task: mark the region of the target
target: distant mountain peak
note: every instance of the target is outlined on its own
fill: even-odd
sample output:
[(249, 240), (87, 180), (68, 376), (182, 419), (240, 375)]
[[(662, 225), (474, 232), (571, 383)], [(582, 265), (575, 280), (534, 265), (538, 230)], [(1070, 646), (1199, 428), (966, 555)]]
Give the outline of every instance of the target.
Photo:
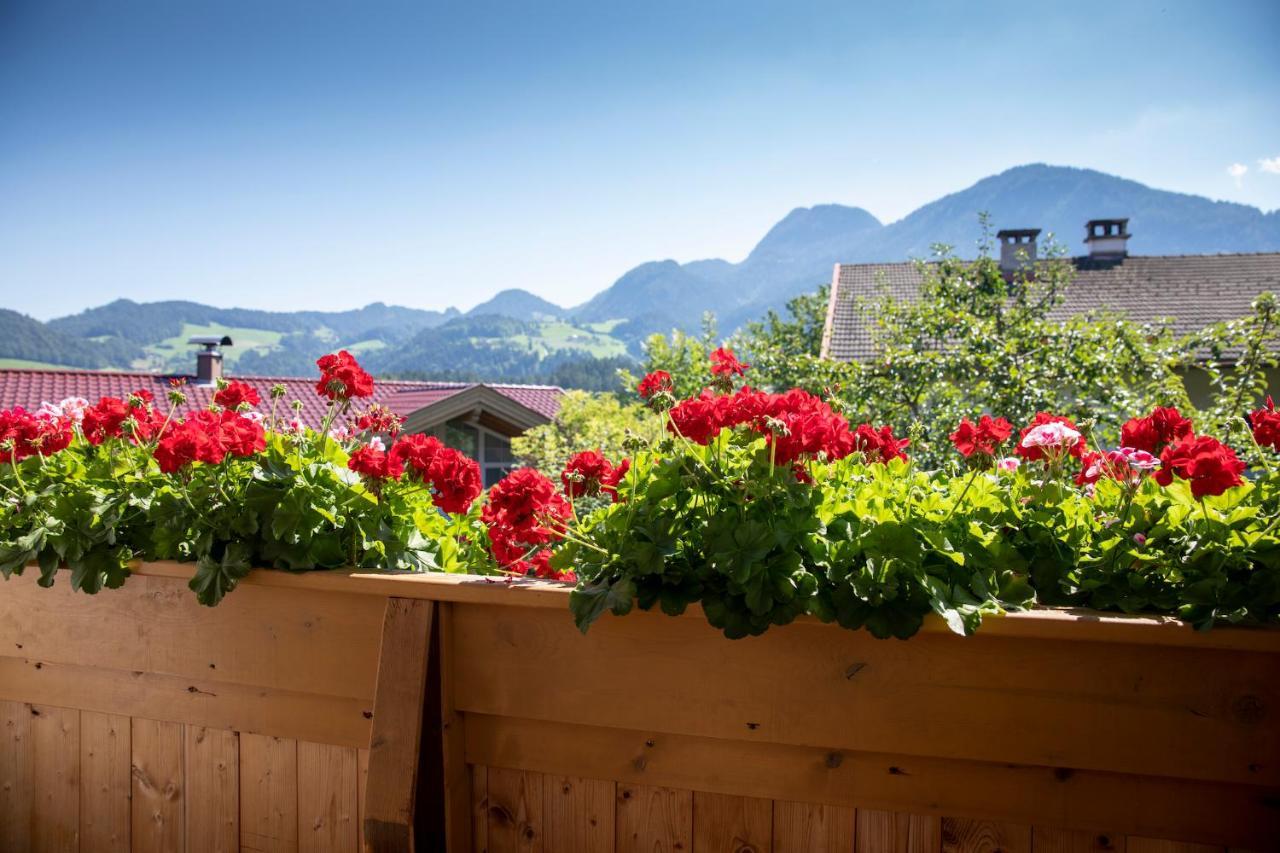
[(465, 316), (494, 315), (510, 317), (518, 319), (558, 319), (566, 313), (563, 308), (526, 290), (519, 288), (509, 288), (501, 291), (468, 311)]

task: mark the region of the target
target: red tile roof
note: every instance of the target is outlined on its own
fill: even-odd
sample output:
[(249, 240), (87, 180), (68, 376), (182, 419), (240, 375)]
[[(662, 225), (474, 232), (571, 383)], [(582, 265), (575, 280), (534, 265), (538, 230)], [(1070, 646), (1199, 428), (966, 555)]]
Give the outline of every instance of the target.
[[(19, 406), (33, 410), (45, 401), (54, 403), (71, 396), (83, 397), (93, 403), (103, 396), (122, 397), (138, 389), (150, 390), (158, 400), (162, 400), (170, 387), (170, 379), (186, 380), (187, 409), (207, 407), (212, 399), (213, 387), (194, 385), (195, 377), (188, 375), (163, 375), (150, 373), (74, 370), (0, 369), (0, 410)], [(428, 382), (377, 380), (373, 397), (356, 402), (362, 407), (373, 402), (380, 403), (405, 416), (472, 387), (477, 383)], [(270, 408), (269, 396), (272, 386), (284, 385), (287, 392), (281, 403), (281, 413), (291, 411), (287, 405), (294, 400), (302, 401), (301, 418), (309, 425), (318, 427), (324, 416), (328, 401), (315, 392), (315, 379), (292, 377), (227, 376), (232, 379), (256, 387), (264, 402), (259, 408), (265, 411)], [(563, 390), (554, 386), (488, 384), (490, 388), (549, 419), (557, 414)]]

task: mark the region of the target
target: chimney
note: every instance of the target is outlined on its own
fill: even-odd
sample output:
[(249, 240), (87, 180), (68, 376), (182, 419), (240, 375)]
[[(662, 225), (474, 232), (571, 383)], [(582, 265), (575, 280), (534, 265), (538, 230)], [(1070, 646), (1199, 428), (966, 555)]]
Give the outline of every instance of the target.
[(196, 353), (196, 384), (207, 386), (216, 384), (223, 374), (223, 357), (220, 346), (232, 346), (232, 339), (228, 336), (198, 336), (189, 338), (188, 343), (204, 346), (204, 350)]
[(1037, 239), (1041, 229), (1005, 229), (997, 232), (997, 238), (1000, 242), (1000, 270), (1007, 274), (1012, 274), (1024, 268), (1032, 267), (1037, 259)]
[(1119, 260), (1127, 256), (1127, 241), (1131, 235), (1127, 231), (1128, 218), (1119, 219), (1101, 219), (1089, 220), (1086, 224), (1086, 237), (1084, 241), (1089, 247), (1089, 255), (1090, 259), (1109, 260)]

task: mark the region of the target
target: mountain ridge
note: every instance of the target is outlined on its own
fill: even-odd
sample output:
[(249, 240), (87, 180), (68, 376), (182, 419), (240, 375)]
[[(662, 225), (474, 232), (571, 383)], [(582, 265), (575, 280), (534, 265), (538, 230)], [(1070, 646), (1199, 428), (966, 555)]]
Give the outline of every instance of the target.
[(469, 310), (426, 311), (376, 302), (350, 311), (275, 312), (212, 306), (180, 300), (146, 303), (122, 299), (42, 324), (12, 311), (0, 316), (0, 334), (20, 341), (0, 350), (0, 357), (45, 362), (62, 348), (78, 366), (177, 366), (190, 360), (186, 334), (229, 333), (237, 342), (228, 362), (241, 372), (310, 373), (317, 355), (341, 346), (352, 349), (372, 366), (400, 373), (440, 372), (497, 379), (535, 376), (537, 370), (572, 363), (575, 375), (592, 372), (579, 364), (638, 355), (640, 344), (650, 333), (698, 329), (705, 312), (713, 312), (725, 333), (829, 281), (834, 263), (893, 262), (928, 256), (934, 243), (950, 243), (961, 256), (974, 257), (981, 232), (979, 212), (988, 212), (992, 229), (1036, 227), (1083, 255), (1079, 242), (1087, 218), (1130, 218), (1130, 252), (1137, 255), (1280, 251), (1280, 212), (1164, 190), (1090, 169), (1032, 164), (1017, 166), (936, 199), (887, 225), (862, 208), (832, 203), (793, 208), (773, 225), (740, 262), (708, 257), (682, 263), (669, 258), (638, 264), (582, 304), (566, 309), (522, 288), (507, 288)]

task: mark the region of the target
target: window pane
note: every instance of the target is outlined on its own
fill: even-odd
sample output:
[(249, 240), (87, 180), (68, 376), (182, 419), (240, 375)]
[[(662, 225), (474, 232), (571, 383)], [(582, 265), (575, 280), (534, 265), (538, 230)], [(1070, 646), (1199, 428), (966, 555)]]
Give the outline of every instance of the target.
[(474, 459), (478, 459), (479, 453), (478, 442), (479, 434), (474, 426), (456, 420), (448, 422), (445, 426), (443, 440), (446, 445), (457, 449)]
[(483, 469), (484, 479), (484, 486), (486, 489), (492, 486), (502, 479), (512, 469), (502, 466), (487, 466)]
[(503, 437), (488, 433), (484, 434), (485, 449), (485, 463), (510, 463), (514, 461), (509, 440)]

